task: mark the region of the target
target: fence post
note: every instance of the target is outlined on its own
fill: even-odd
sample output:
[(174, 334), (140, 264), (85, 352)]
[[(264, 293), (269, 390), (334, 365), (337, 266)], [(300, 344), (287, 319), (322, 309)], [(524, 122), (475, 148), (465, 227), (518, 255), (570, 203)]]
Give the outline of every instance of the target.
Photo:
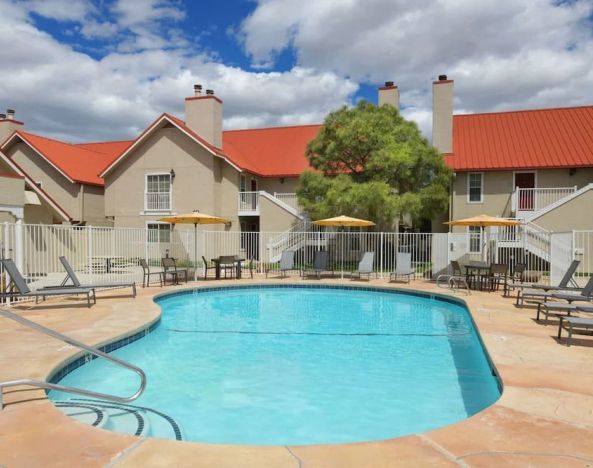
[[(9, 228), (9, 223), (5, 221), (4, 226), (4, 249), (2, 253), (2, 258), (9, 258), (10, 252)], [(3, 291), (7, 292), (9, 287), (10, 283), (9, 275), (5, 272), (3, 272)], [(6, 305), (10, 305), (11, 302), (10, 297), (7, 296), (6, 301)]]
[(88, 226), (87, 229), (87, 255), (88, 273), (91, 274), (93, 273), (92, 268), (93, 270), (92, 261), (93, 242), (92, 235), (92, 226)]
[(14, 227), (14, 259), (16, 264), (20, 271), (24, 271), (23, 268), (24, 263), (23, 248), (23, 228), (22, 217), (16, 220)]
[(384, 234), (382, 230), (380, 233), (380, 241), (379, 239), (380, 244), (379, 249), (380, 247), (380, 276), (381, 280), (383, 278), (384, 256)]

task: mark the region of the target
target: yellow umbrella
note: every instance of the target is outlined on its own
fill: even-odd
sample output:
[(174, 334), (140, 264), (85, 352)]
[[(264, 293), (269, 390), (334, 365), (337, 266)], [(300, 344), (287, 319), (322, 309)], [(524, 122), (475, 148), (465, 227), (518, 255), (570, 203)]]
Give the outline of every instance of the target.
[[(482, 233), (483, 233), (485, 227), (494, 226), (500, 226), (507, 227), (520, 225), (521, 223), (516, 220), (486, 215), (482, 214), (477, 216), (447, 222), (443, 223), (452, 226), (474, 226), (481, 227)], [(483, 255), (487, 260), (487, 250), (488, 242), (487, 240), (485, 249), (483, 249)]]
[(363, 227), (374, 226), (375, 224), (374, 222), (366, 220), (341, 215), (341, 216), (314, 221), (312, 223), (321, 226), (334, 226), (357, 227)]
[(182, 214), (160, 218), (159, 221), (175, 224), (194, 224), (194, 239), (195, 243), (194, 256), (194, 281), (197, 277), (197, 259), (197, 224), (228, 224), (231, 222), (224, 218), (214, 216), (202, 213), (195, 209), (192, 213)]

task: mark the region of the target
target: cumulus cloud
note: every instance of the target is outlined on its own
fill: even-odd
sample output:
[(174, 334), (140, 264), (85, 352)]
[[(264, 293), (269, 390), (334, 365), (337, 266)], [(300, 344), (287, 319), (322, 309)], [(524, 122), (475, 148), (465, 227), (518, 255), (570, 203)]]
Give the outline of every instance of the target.
[[(5, 18), (5, 28), (0, 38), (0, 63), (8, 64), (0, 81), (0, 109), (9, 107), (17, 109), (17, 118), (24, 120), (28, 130), (69, 141), (133, 138), (163, 111), (183, 117), (184, 97), (191, 95), (193, 83), (202, 83), (205, 87), (213, 88), (224, 101), (225, 128), (282, 124), (320, 122), (328, 111), (349, 102), (359, 86), (354, 81), (344, 79), (334, 73), (298, 67), (282, 72), (251, 72), (215, 61), (207, 54), (188, 54), (185, 47), (146, 48), (126, 52), (115, 50), (98, 59), (76, 50), (37, 28), (22, 5), (0, 2), (0, 17)], [(149, 19), (137, 18), (141, 24)]]
[(349, 77), (357, 81), (375, 83), (392, 78), (400, 87), (403, 105), (415, 110), (406, 114), (423, 119), (419, 123), (424, 130), (431, 125), (425, 119), (431, 105), (430, 82), (440, 73), (447, 73), (456, 80), (456, 108), (472, 111), (483, 111), (591, 103), (585, 89), (593, 89), (593, 73), (589, 64), (593, 53), (592, 21), (593, 3), (589, 0), (576, 0), (569, 2), (498, 0), (419, 0), (412, 2), (401, 0), (317, 0), (303, 8), (291, 0), (259, 0), (257, 8), (241, 24), (239, 39), (255, 65), (271, 67), (278, 55), (290, 48), (294, 49), (300, 66), (321, 69)]

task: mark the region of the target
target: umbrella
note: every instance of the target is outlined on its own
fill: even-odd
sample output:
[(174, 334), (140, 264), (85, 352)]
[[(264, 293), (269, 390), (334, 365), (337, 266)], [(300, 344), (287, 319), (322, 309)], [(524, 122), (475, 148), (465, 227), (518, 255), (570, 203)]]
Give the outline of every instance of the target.
[(375, 224), (374, 222), (366, 220), (341, 215), (341, 216), (314, 221), (312, 223), (321, 226), (335, 226), (358, 227), (363, 227), (374, 226)]
[[(197, 224), (227, 224), (231, 222), (224, 218), (214, 216), (202, 213), (197, 210), (195, 210), (191, 213), (164, 217), (159, 219), (159, 221), (175, 224), (194, 224), (194, 240), (195, 244), (194, 253), (194, 265), (197, 265)], [(194, 281), (197, 277), (197, 268), (194, 268)]]
[[(502, 227), (516, 226), (522, 224), (516, 220), (486, 215), (482, 214), (477, 216), (447, 222), (443, 223), (452, 226), (474, 226), (481, 227), (483, 233), (485, 227), (496, 226), (504, 226)], [(487, 258), (486, 249), (484, 249), (484, 257)]]
[[(371, 221), (341, 215), (341, 216), (314, 221), (312, 223), (321, 226), (330, 226), (353, 227), (367, 227), (376, 225)], [(341, 249), (342, 261), (343, 259), (343, 242), (341, 242)], [(343, 278), (343, 268), (340, 276)]]

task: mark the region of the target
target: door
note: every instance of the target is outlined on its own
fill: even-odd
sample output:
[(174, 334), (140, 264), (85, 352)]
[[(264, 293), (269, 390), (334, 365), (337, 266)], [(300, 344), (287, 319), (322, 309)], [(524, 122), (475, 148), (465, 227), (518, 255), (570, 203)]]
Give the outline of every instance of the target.
[(519, 190), (518, 197), (518, 211), (532, 211), (535, 207), (535, 185), (535, 172), (522, 172), (520, 173), (515, 173), (515, 180), (514, 187), (518, 187), (520, 189), (528, 189), (526, 190)]
[(258, 190), (258, 187), (257, 180), (252, 178), (250, 181), (252, 196), (252, 208), (253, 210), (257, 210), (257, 196), (255, 192), (259, 191)]

